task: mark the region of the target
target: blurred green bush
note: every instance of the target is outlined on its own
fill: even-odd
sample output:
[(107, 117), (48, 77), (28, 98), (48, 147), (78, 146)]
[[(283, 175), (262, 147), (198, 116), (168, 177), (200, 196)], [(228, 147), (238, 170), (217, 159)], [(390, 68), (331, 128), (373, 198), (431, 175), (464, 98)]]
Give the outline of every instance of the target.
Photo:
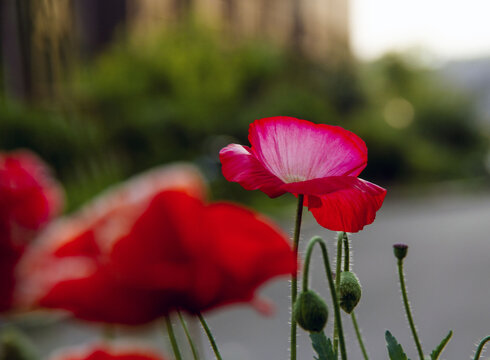
[(436, 78), (432, 72), (408, 62), (402, 57), (391, 54), (371, 64), (360, 64), (352, 60), (328, 66), (314, 63), (261, 41), (226, 42), (215, 33), (193, 25), (165, 31), (148, 38), (128, 39), (116, 43), (94, 61), (81, 67), (70, 82), (70, 86), (62, 101), (48, 106), (20, 104), (4, 99), (0, 111), (0, 149), (27, 147), (36, 151), (52, 164), (67, 189), (70, 208), (74, 208), (110, 184), (155, 165), (182, 160), (194, 161), (203, 169), (210, 182), (215, 197), (251, 202), (266, 199), (260, 192), (244, 192), (239, 185), (227, 183), (221, 176), (218, 155), (219, 150), (230, 142), (247, 143), (248, 124), (258, 118), (280, 115), (289, 115), (317, 122), (340, 125), (357, 133), (368, 143), (370, 164), (361, 176), (385, 186), (394, 182), (423, 182), (476, 177), (485, 174), (483, 161), (488, 146), (477, 129), (469, 100)]

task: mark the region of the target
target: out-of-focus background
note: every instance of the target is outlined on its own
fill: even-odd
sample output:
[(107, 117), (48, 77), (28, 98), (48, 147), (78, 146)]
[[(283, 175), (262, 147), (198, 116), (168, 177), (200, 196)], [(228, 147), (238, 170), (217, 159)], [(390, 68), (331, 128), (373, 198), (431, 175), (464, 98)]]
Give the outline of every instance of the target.
[[(342, 126), (364, 138), (369, 150), (369, 165), (360, 176), (388, 188), (388, 196), (376, 222), (353, 238), (354, 267), (366, 289), (357, 313), (373, 359), (385, 359), (384, 330), (390, 328), (412, 357), (416, 356), (403, 317), (396, 281), (395, 264), (390, 252), (393, 242), (407, 242), (411, 248), (407, 263), (408, 281), (419, 329), (430, 343), (424, 344), (428, 353), (451, 327), (456, 333), (447, 350), (447, 359), (469, 358), (475, 341), (490, 331), (490, 287), (489, 234), (490, 196), (488, 192), (490, 116), (490, 28), (487, 23), (490, 3), (474, 0), (464, 2), (360, 0), (0, 0), (0, 150), (24, 147), (37, 152), (50, 164), (67, 191), (67, 211), (73, 211), (104, 188), (152, 166), (183, 160), (197, 164), (208, 178), (212, 198), (239, 201), (271, 215), (289, 232), (295, 200), (287, 195), (272, 201), (260, 192), (249, 192), (222, 177), (217, 154), (222, 147), (233, 142), (247, 144), (248, 125), (257, 118), (285, 115)], [(284, 281), (265, 290), (278, 304), (278, 317), (271, 321), (252, 316), (251, 310), (222, 311), (209, 319), (230, 360), (284, 359), (287, 355), (287, 285)], [(304, 239), (319, 232), (331, 241), (334, 235), (316, 226), (307, 214)], [(302, 336), (300, 359), (313, 358), (306, 337)], [(325, 288), (320, 265), (313, 286)], [(356, 342), (348, 324), (349, 341)], [(354, 353), (351, 359), (361, 359), (360, 353)]]

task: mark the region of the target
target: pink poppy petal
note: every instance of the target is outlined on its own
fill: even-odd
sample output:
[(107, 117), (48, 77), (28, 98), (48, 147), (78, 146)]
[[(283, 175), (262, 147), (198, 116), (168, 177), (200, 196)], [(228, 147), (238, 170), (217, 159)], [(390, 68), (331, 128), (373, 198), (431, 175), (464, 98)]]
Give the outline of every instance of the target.
[(359, 232), (364, 226), (373, 222), (377, 212), (380, 208), (386, 195), (386, 190), (370, 182), (357, 178), (349, 176), (342, 177), (331, 177), (283, 185), (283, 189), (298, 194), (305, 194), (305, 204), (309, 209), (319, 224), (324, 227), (334, 231)]
[(367, 162), (367, 149), (365, 143), (356, 135), (340, 127), (322, 124), (315, 124), (308, 121), (289, 117), (274, 117), (257, 120), (249, 126), (249, 140), (252, 146), (252, 152), (263, 166), (285, 183), (296, 182), (332, 176), (341, 176), (345, 175), (356, 176), (363, 170)]
[(219, 154), (222, 165), (222, 171), (225, 178), (229, 181), (238, 182), (247, 190), (254, 190), (259, 189), (272, 198), (278, 197), (286, 192), (279, 189), (283, 182), (274, 175), (261, 164), (251, 152), (249, 147), (233, 144), (231, 144), (221, 150)]

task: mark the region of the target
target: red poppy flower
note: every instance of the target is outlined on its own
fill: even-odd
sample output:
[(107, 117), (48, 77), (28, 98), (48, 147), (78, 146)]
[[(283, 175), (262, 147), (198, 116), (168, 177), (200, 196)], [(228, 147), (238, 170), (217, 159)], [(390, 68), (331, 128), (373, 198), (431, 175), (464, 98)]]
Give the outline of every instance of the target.
[[(257, 214), (235, 205), (224, 203), (204, 204), (202, 200), (202, 185), (196, 173), (184, 168), (172, 168), (140, 177), (102, 197), (79, 214), (59, 222), (48, 229), (22, 263), (21, 272), (24, 285), (20, 294), (21, 299), (44, 307), (65, 309), (82, 319), (111, 323), (134, 324), (147, 323), (178, 308), (194, 314), (230, 303), (251, 301), (258, 286), (270, 278), (295, 271), (296, 265), (294, 255), (284, 235)], [(130, 194), (135, 195), (132, 199), (127, 199)]]
[(95, 346), (68, 349), (64, 349), (56, 353), (50, 360), (164, 360), (166, 359), (155, 352), (155, 351), (135, 346), (93, 345)]
[(61, 189), (49, 174), (48, 167), (35, 155), (25, 150), (9, 153), (0, 153), (0, 312), (10, 309), (14, 284), (14, 269), (26, 245), (42, 227), (58, 213), (61, 208), (63, 198)]
[(314, 123), (290, 117), (274, 117), (257, 120), (250, 125), (249, 136), (251, 147), (234, 144), (229, 145), (220, 151), (220, 159), (224, 176), (227, 180), (240, 183), (247, 190), (259, 189), (272, 198), (279, 196), (287, 192), (306, 195), (304, 202), (321, 226), (336, 231), (356, 232), (374, 221), (376, 212), (381, 207), (386, 193), (385, 189), (357, 177), (367, 164), (367, 149), (365, 143), (358, 136), (340, 127)]

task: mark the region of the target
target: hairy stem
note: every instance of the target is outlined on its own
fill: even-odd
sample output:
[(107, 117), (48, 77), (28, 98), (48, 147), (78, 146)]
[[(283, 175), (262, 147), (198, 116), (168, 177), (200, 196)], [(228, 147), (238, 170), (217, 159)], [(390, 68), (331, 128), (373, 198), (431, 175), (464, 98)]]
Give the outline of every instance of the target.
[(411, 312), (410, 305), (408, 300), (405, 282), (403, 268), (403, 259), (397, 259), (399, 278), (402, 295), (404, 305), (406, 314), (412, 333), (417, 349), (420, 359), (420, 360), (424, 360), (424, 356), (421, 344), (419, 340), (418, 336)]
[(109, 342), (115, 339), (116, 331), (115, 326), (111, 324), (105, 324), (103, 328), (103, 337), (104, 341)]
[(347, 235), (344, 231), (343, 235), (344, 255), (344, 271), (350, 271), (350, 251), (349, 240)]
[(356, 336), (358, 340), (363, 356), (365, 360), (369, 360), (368, 354), (364, 344), (361, 332), (357, 322), (356, 316), (354, 310), (351, 314), (351, 317), (353, 325), (355, 330)]
[(490, 336), (487, 336), (480, 341), (479, 345), (475, 354), (474, 360), (479, 360), (481, 354), (485, 345), (489, 340), (490, 342)]
[(177, 312), (177, 313), (189, 344), (193, 355), (194, 360), (199, 360), (199, 357), (197, 349), (193, 341), (190, 333), (184, 318), (183, 317), (180, 311)]
[[(297, 349), (296, 340), (297, 326), (296, 321), (293, 314), (294, 305), (296, 301), (297, 295), (297, 273), (292, 275), (291, 282), (291, 324), (290, 347), (291, 345), (290, 354), (290, 360), (296, 360), (296, 355)], [(294, 232), (293, 239), (293, 250), (295, 254), (296, 258), (298, 258), (298, 250), (303, 209), (303, 203), (304, 197), (302, 194), (298, 194), (298, 199)]]
[(176, 360), (182, 360), (182, 358), (175, 335), (171, 321), (169, 316), (168, 315), (165, 319), (167, 331), (171, 344), (173, 352), (175, 356)]
[(217, 360), (222, 360), (222, 358), (214, 338), (209, 327), (208, 326), (202, 314), (199, 314), (198, 317), (204, 330), (205, 330), (207, 336), (215, 355)]
[[(355, 330), (356, 336), (363, 355), (364, 360), (369, 360), (366, 348), (365, 347), (361, 332), (358, 324), (356, 316), (354, 310), (351, 314), (352, 323)], [(344, 271), (350, 271), (350, 250), (349, 239), (346, 233), (344, 231), (343, 235), (344, 253)]]
[[(338, 299), (340, 295), (339, 293), (340, 279), (341, 268), (342, 260), (342, 245), (344, 237), (345, 232), (339, 232), (337, 238), (337, 250), (336, 265), (335, 280), (336, 298)], [(338, 349), (339, 336), (338, 334), (339, 332), (336, 317), (334, 323), (333, 344), (335, 353), (337, 353)]]
[(317, 242), (321, 248), (324, 262), (325, 271), (331, 294), (332, 301), (334, 308), (335, 322), (338, 329), (337, 333), (340, 345), (341, 360), (347, 360), (347, 356), (344, 337), (341, 319), (340, 311), (340, 307), (329, 261), (327, 248), (324, 240), (317, 236), (314, 236), (308, 244), (305, 260), (305, 273), (309, 268), (309, 264), (311, 257), (312, 249)]

